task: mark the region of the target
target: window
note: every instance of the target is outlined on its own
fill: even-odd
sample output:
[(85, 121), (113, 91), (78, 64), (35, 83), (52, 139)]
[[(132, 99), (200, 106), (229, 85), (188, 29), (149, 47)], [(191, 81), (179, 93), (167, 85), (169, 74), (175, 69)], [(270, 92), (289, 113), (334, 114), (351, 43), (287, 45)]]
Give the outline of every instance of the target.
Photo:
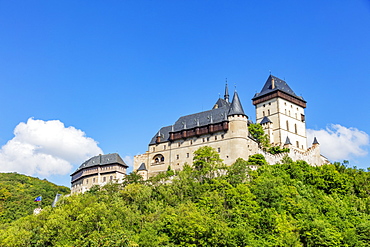
[(166, 145), (163, 146), (164, 150), (166, 150)]
[(303, 114), (301, 114), (301, 121), (304, 122), (305, 122), (305, 115)]
[(300, 142), (296, 141), (297, 148), (299, 148), (299, 143)]
[(220, 146), (218, 149), (218, 153), (222, 152), (221, 151)]
[(209, 139), (211, 138), (207, 137), (207, 141), (211, 140)]
[(192, 145), (193, 144), (193, 140), (190, 140), (190, 145)]
[(95, 178), (93, 178), (93, 183), (95, 183)]
[(179, 148), (181, 145), (179, 141), (178, 146)]
[(153, 152), (155, 152), (155, 147), (153, 147)]
[(88, 184), (88, 179), (86, 179), (86, 184)]
[(265, 111), (263, 111), (263, 116), (265, 116)]
[(153, 164), (156, 165), (164, 162), (164, 160), (165, 160), (163, 155), (162, 154), (158, 154), (154, 156), (153, 159)]
[(217, 140), (217, 136), (215, 136), (215, 140)]
[(203, 138), (203, 142), (205, 142), (205, 138)]
[(270, 115), (270, 110), (268, 108), (268, 115)]
[(110, 181), (112, 181), (113, 180), (113, 176), (110, 176)]
[(179, 159), (179, 155), (177, 153), (176, 158), (177, 159)]
[(103, 182), (106, 182), (106, 177), (103, 177)]
[(188, 159), (190, 155), (189, 154), (188, 152), (186, 156), (187, 156), (187, 157)]
[(288, 132), (289, 130), (289, 124), (287, 119), (286, 124), (286, 128)]
[(222, 133), (221, 138), (224, 139), (224, 134), (223, 135)]
[(297, 135), (297, 124), (293, 125), (295, 126), (295, 132)]

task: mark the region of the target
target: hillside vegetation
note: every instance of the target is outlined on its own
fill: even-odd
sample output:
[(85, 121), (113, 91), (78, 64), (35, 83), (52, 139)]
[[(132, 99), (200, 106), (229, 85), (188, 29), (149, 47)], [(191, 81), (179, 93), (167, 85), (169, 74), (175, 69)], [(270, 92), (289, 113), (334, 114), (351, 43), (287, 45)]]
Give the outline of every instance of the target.
[(15, 173), (0, 173), (0, 224), (12, 221), (25, 216), (32, 214), (33, 210), (38, 207), (38, 203), (34, 202), (34, 199), (39, 196), (42, 196), (42, 200), (41, 205), (51, 205), (57, 192), (66, 195), (70, 193), (70, 189), (63, 186), (58, 186), (45, 180), (43, 180)]
[[(239, 160), (229, 168), (223, 165), (216, 152), (207, 147), (196, 151), (193, 166), (185, 166), (184, 170), (176, 173), (170, 169), (147, 182), (143, 182), (137, 174), (133, 173), (127, 176), (123, 185), (109, 184), (101, 188), (96, 187), (84, 194), (65, 197), (56, 208), (46, 207), (38, 216), (30, 215), (1, 226), (0, 233), (0, 246), (235, 246), (370, 246), (370, 174), (362, 170), (347, 167), (338, 163), (315, 168), (302, 161), (293, 162), (287, 157), (280, 165), (266, 165), (263, 157), (256, 155), (251, 157), (249, 161)], [(257, 171), (249, 171), (249, 178), (246, 174), (248, 170), (247, 165), (261, 165)]]

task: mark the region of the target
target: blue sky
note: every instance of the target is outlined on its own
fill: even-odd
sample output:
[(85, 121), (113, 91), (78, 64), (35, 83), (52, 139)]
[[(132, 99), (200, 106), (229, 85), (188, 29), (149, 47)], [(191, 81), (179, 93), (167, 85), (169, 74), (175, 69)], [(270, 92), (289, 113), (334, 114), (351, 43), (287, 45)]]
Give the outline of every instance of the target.
[(250, 119), (255, 120), (255, 111), (250, 99), (262, 87), (270, 73), (286, 81), (297, 95), (302, 95), (308, 103), (306, 110), (307, 129), (323, 138), (320, 143), (333, 143), (332, 148), (326, 148), (326, 155), (341, 161), (346, 158), (352, 166), (363, 168), (370, 167), (369, 145), (370, 121), (368, 110), (370, 103), (370, 1), (361, 0), (345, 1), (125, 1), (12, 1), (0, 0), (0, 145), (0, 170), (21, 172), (69, 186), (69, 174), (91, 155), (117, 152), (128, 161), (135, 155), (145, 152), (152, 136), (163, 126), (171, 125), (180, 116), (210, 109), (223, 92), (226, 78), (231, 92), (236, 87), (246, 113)]

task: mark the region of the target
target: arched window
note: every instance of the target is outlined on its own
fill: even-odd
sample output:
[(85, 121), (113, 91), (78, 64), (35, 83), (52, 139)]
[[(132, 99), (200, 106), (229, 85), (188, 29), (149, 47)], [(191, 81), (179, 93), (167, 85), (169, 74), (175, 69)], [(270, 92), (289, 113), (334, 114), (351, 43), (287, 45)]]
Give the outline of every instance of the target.
[(163, 155), (162, 154), (158, 154), (153, 157), (153, 160), (152, 164), (154, 165), (163, 163), (164, 161), (165, 160)]

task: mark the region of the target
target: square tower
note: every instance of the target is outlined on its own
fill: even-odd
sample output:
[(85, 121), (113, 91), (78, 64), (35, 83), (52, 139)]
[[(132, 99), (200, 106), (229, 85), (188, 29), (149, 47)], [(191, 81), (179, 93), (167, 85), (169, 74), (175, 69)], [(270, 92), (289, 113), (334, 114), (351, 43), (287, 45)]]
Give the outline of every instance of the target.
[(303, 150), (307, 149), (305, 116), (304, 110), (306, 107), (306, 101), (301, 96), (297, 96), (284, 80), (282, 80), (274, 76), (270, 75), (260, 93), (256, 93), (252, 100), (256, 108), (256, 122), (261, 124), (270, 138), (270, 144), (277, 146), (283, 146), (288, 137), (293, 147)]

